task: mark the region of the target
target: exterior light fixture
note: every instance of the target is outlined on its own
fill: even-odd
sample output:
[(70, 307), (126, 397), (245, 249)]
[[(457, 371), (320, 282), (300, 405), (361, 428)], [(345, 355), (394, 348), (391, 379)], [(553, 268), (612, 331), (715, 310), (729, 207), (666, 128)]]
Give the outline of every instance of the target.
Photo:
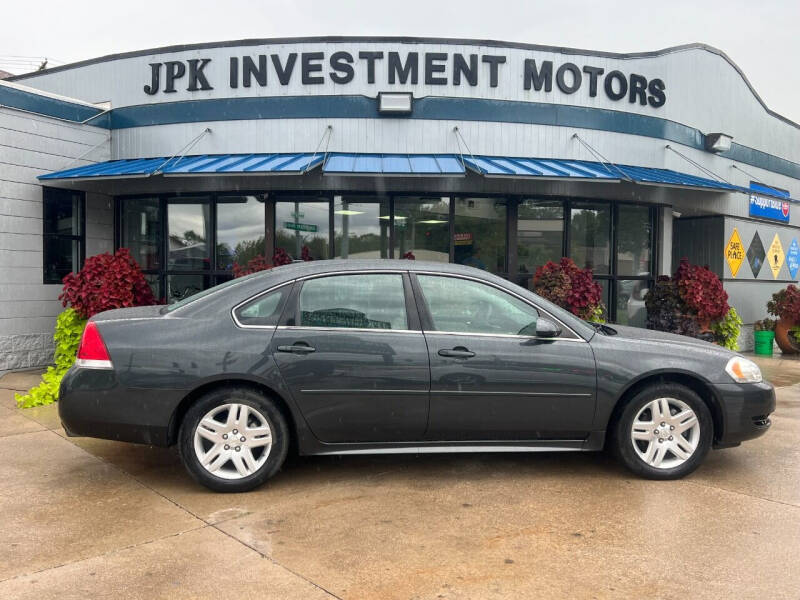
[(434, 219), (427, 219), (429, 220), (425, 220), (417, 221), (418, 224), (441, 224), (448, 223), (448, 221), (446, 220)]
[(364, 214), (364, 211), (360, 211), (344, 209), (342, 209), (334, 211), (334, 214), (350, 216), (355, 215)]
[(705, 135), (705, 149), (710, 152), (717, 153), (727, 152), (731, 148), (732, 136), (722, 133), (710, 133)]
[(408, 92), (380, 92), (377, 97), (378, 103), (378, 111), (382, 114), (410, 114), (412, 111), (412, 93)]

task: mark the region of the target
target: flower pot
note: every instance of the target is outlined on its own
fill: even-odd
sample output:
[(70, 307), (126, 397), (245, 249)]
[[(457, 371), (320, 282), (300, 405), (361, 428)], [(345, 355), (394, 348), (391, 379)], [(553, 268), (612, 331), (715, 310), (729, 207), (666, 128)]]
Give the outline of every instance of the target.
[(775, 340), (783, 354), (796, 354), (800, 353), (800, 347), (788, 331), (795, 325), (794, 321), (780, 318), (777, 323), (775, 329)]
[(773, 354), (773, 344), (775, 337), (775, 331), (755, 331), (754, 334), (755, 345), (754, 350), (755, 354), (770, 356)]

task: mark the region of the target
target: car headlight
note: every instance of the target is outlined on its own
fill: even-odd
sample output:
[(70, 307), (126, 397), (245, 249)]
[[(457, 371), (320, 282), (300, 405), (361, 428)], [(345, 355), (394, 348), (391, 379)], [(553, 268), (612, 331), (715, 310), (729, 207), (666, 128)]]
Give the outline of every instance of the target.
[(759, 367), (752, 361), (742, 357), (736, 356), (730, 359), (727, 364), (725, 370), (731, 377), (735, 381), (739, 383), (758, 383), (762, 381), (762, 375)]

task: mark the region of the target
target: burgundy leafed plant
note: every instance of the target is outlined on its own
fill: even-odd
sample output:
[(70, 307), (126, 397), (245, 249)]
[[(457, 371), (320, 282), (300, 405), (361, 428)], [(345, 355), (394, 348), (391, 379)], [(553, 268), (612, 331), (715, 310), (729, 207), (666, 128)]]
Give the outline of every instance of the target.
[(311, 254), (310, 248), (306, 245), (302, 246), (301, 255), (302, 260), (308, 262), (308, 261), (312, 261), (314, 260)]
[(537, 268), (532, 283), (532, 288), (537, 294), (566, 309), (581, 318), (587, 319), (596, 318), (599, 308), (601, 313), (604, 309), (601, 299), (602, 295), (602, 287), (593, 278), (592, 270), (588, 268), (582, 269), (577, 266), (572, 259), (563, 256), (558, 263), (550, 262)]
[(237, 263), (233, 263), (233, 274), (234, 278), (240, 277), (257, 272), (271, 269), (273, 266), (269, 264), (265, 257), (261, 255), (258, 255), (248, 261), (246, 265), (242, 266)]
[(793, 323), (800, 323), (800, 290), (795, 284), (790, 284), (785, 288), (780, 290), (772, 295), (772, 299), (767, 304), (767, 309), (770, 314), (777, 317)]
[(128, 248), (119, 248), (115, 254), (103, 253), (86, 259), (83, 267), (79, 272), (66, 275), (63, 279), (63, 289), (59, 297), (65, 307), (69, 306), (76, 310), (81, 317), (87, 319), (98, 313), (111, 309), (158, 304), (139, 266), (131, 256)]
[(415, 256), (412, 251), (407, 251), (409, 252), (404, 253), (402, 258), (408, 260), (415, 260)]
[(728, 294), (724, 291), (722, 283), (715, 273), (703, 266), (689, 264), (688, 259), (682, 258), (675, 275), (678, 293), (690, 310), (696, 312), (697, 319), (701, 322), (715, 321), (725, 316), (730, 309), (727, 302)]

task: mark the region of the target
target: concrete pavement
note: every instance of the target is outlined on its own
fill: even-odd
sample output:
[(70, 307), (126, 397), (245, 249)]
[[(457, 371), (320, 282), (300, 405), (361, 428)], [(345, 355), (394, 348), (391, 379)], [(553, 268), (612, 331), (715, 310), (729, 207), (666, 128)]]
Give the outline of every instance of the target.
[(255, 492), (237, 495), (213, 494), (190, 481), (173, 450), (65, 437), (54, 407), (17, 410), (10, 388), (28, 388), (32, 375), (9, 374), (0, 383), (0, 430), (0, 598), (355, 598), (686, 598), (798, 598), (800, 533), (800, 384), (800, 362), (777, 359), (760, 361), (766, 374), (782, 385), (771, 432), (736, 449), (713, 451), (704, 466), (686, 480), (660, 483), (635, 479), (604, 454), (464, 455), (293, 458), (276, 478)]

